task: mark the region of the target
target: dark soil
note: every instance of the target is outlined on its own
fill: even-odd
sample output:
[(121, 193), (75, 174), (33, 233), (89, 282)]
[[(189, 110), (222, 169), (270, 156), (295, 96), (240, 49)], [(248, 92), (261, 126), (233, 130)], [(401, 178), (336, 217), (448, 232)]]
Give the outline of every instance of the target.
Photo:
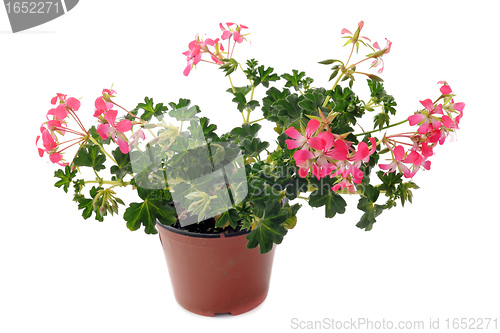
[[(198, 219), (197, 216), (188, 216), (184, 215), (183, 217), (184, 221), (190, 221), (194, 223), (182, 227), (178, 221), (170, 226), (180, 230), (184, 230), (190, 232), (204, 234), (219, 234), (223, 233), (225, 234), (237, 232), (241, 231), (241, 227), (239, 224), (236, 229), (229, 226), (225, 228), (215, 228), (215, 219), (211, 218), (197, 223)], [(173, 208), (174, 206), (172, 203), (171, 205)], [(187, 214), (184, 212), (180, 214)]]
[(215, 221), (212, 217), (211, 219), (205, 220), (198, 223), (191, 224), (184, 227), (181, 227), (178, 221), (171, 226), (178, 229), (187, 231), (195, 233), (208, 234), (218, 234), (222, 233), (226, 234), (241, 231), (241, 226), (239, 226), (235, 229), (229, 226), (226, 228), (215, 228)]

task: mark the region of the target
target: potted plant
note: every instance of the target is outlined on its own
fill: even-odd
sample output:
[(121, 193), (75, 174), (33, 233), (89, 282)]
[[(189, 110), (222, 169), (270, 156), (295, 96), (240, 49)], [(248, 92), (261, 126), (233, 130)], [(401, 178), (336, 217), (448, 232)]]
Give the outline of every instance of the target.
[[(104, 89), (94, 104), (95, 125), (87, 128), (79, 116), (81, 104), (78, 99), (62, 94), (55, 95), (36, 141), (40, 156), (48, 155), (51, 162), (61, 167), (55, 171), (56, 185), (66, 192), (72, 187), (72, 196), (85, 219), (92, 217), (101, 222), (105, 216), (119, 213), (118, 206), (126, 204), (113, 189), (120, 187), (135, 190), (140, 200), (127, 204), (123, 216), (130, 231), (144, 227), (145, 233), (160, 235), (177, 301), (190, 311), (205, 315), (223, 312), (238, 314), (254, 308), (266, 298), (275, 247), (297, 222), (296, 215), (302, 201), (315, 208), (324, 207), (325, 217), (331, 218), (346, 211), (345, 195), (357, 195), (362, 216), (355, 226), (371, 231), (381, 212), (412, 200), (412, 190), (418, 188), (412, 179), (419, 170), (430, 170), (433, 152), (457, 131), (465, 104), (454, 100), (455, 95), (447, 82), (441, 81), (435, 99), (422, 99), (420, 110), (395, 119), (397, 102), (386, 91), (379, 75), (372, 74), (370, 68), (383, 72), (385, 56), (390, 53), (392, 43), (387, 39), (384, 47), (361, 34), (364, 23), (360, 21), (354, 33), (344, 28), (341, 33), (351, 51), (347, 60), (328, 59), (319, 63), (328, 66), (330, 84), (325, 88), (313, 85), (314, 80), (298, 70), (279, 75), (253, 58), (242, 64), (233, 57), (234, 48), (247, 40), (247, 26), (232, 23), (220, 24), (222, 34), (216, 39), (196, 37), (183, 54), (187, 57), (186, 76), (202, 61), (214, 64), (228, 77), (228, 92), (243, 120), (227, 133), (216, 133), (217, 126), (201, 113), (200, 108), (187, 99), (166, 103), (156, 103), (148, 96), (132, 110), (118, 105), (114, 89)], [(273, 122), (276, 142), (263, 142), (258, 135), (263, 121)], [(364, 101), (352, 91), (355, 78), (365, 78), (371, 94)], [(358, 129), (358, 121), (364, 116), (373, 117), (373, 130)], [(243, 86), (233, 86), (232, 75), (240, 74), (249, 82)], [(392, 132), (395, 127), (408, 123), (412, 128), (401, 133)], [(256, 89), (265, 89), (265, 96), (260, 100), (253, 99)], [(367, 49), (366, 56), (358, 57), (360, 47)], [(260, 109), (263, 115), (258, 119), (253, 115)]]

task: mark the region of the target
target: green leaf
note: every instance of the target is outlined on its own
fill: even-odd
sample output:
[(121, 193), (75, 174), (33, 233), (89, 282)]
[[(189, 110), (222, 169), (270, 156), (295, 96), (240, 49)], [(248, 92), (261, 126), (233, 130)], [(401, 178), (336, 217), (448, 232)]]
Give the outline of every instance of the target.
[(327, 65), (332, 64), (336, 62), (338, 62), (343, 63), (340, 60), (330, 59), (322, 61), (319, 62), (319, 64), (322, 64)]
[(154, 105), (153, 98), (145, 97), (144, 102), (145, 103), (139, 103), (132, 113), (136, 115), (137, 115), (139, 110), (143, 109), (143, 114), (139, 117), (142, 119), (147, 121), (151, 120), (152, 116), (154, 116), (160, 120), (162, 119), (163, 115), (168, 108), (168, 107), (163, 105), (163, 103), (159, 103), (156, 105)]
[(343, 88), (338, 85), (334, 91), (329, 91), (332, 97), (332, 102), (328, 104), (331, 105), (333, 111), (340, 112), (334, 120), (333, 125), (337, 127), (342, 127), (346, 126), (350, 124), (355, 125), (357, 122), (357, 118), (361, 118), (364, 114), (364, 110), (359, 99), (350, 88)]
[(240, 217), (238, 213), (235, 209), (228, 209), (230, 210), (223, 212), (225, 213), (221, 213), (220, 217), (217, 220), (215, 226), (219, 228), (225, 227), (228, 222), (232, 228), (236, 228), (238, 225), (239, 220), (240, 222)]
[(58, 188), (63, 187), (63, 189), (67, 194), (68, 190), (69, 186), (70, 186), (73, 179), (76, 176), (77, 170), (71, 171), (70, 166), (66, 165), (64, 171), (61, 169), (56, 170), (54, 174), (55, 178), (61, 178), (53, 185)]
[(279, 201), (273, 201), (268, 204), (265, 210), (257, 209), (256, 216), (257, 221), (256, 226), (246, 237), (248, 241), (247, 248), (251, 249), (259, 246), (259, 250), (261, 254), (269, 252), (272, 248), (273, 244), (280, 244), (287, 232), (287, 230), (283, 225), (288, 220), (288, 213), (286, 210), (282, 210)]
[(106, 168), (103, 163), (105, 162), (106, 156), (102, 152), (99, 146), (93, 144), (89, 142), (87, 145), (80, 148), (77, 155), (73, 161), (75, 165), (80, 167), (84, 166), (93, 168), (96, 171), (102, 170)]
[(218, 136), (215, 132), (216, 128), (217, 130), (217, 125), (209, 123), (209, 119), (206, 117), (201, 117), (200, 119), (200, 123), (203, 130), (204, 137), (208, 140), (209, 139), (214, 139), (218, 138)]
[(394, 172), (388, 173), (384, 173), (384, 171), (379, 171), (378, 170), (377, 175), (382, 182), (382, 184), (378, 186), (379, 190), (384, 191), (386, 196), (391, 197), (395, 194), (396, 190), (396, 185), (402, 183), (402, 175), (403, 174)]
[(238, 67), (238, 63), (235, 59), (231, 58), (232, 59), (222, 59), (222, 60), (224, 63), (224, 65), (221, 65), (220, 68), (221, 69), (226, 73), (226, 77), (227, 76), (231, 74), (235, 71), (236, 71)]
[(274, 104), (278, 109), (278, 115), (283, 122), (284, 127), (288, 127), (292, 123), (302, 117), (303, 110), (298, 103), (299, 99), (298, 95), (294, 93), (288, 96), (284, 99), (278, 101)]
[(384, 112), (382, 112), (373, 117), (375, 118), (373, 120), (374, 124), (374, 128), (377, 128), (381, 129), (385, 126), (388, 126), (390, 123), (390, 119), (388, 114)]
[(157, 221), (163, 224), (168, 225), (174, 224), (177, 221), (175, 209), (169, 205), (158, 200), (147, 198), (141, 203), (131, 203), (124, 213), (123, 217), (127, 222), (127, 227), (133, 231), (139, 229), (143, 225), (147, 234), (156, 234), (157, 232), (155, 226)]
[(188, 99), (184, 99), (180, 98), (178, 103), (171, 102), (169, 104), (172, 109), (169, 113), (170, 116), (180, 121), (188, 121), (194, 118), (197, 113), (201, 112), (198, 106), (195, 105), (190, 107), (191, 101)]
[(269, 87), (269, 82), (273, 81), (277, 81), (281, 79), (280, 78), (277, 74), (272, 74), (272, 73), (275, 69), (271, 67), (266, 68), (263, 66), (261, 66), (257, 68), (258, 72), (258, 76), (254, 78), (254, 86), (257, 87), (261, 82), (265, 88)]
[(76, 200), (79, 204), (78, 203), (78, 208), (79, 210), (83, 210), (82, 215), (83, 219), (87, 219), (91, 217), (94, 212), (95, 214), (95, 219), (98, 221), (102, 222), (104, 218), (103, 217), (99, 212), (99, 209), (95, 210), (94, 211), (93, 204), (94, 199), (96, 196), (98, 191), (102, 190), (104, 188), (100, 187), (96, 187), (94, 185), (90, 191), (91, 198), (86, 198), (82, 196), (79, 196)]
[(299, 106), (310, 113), (314, 113), (317, 114), (318, 112), (318, 108), (321, 108), (325, 98), (325, 95), (324, 95), (319, 92), (315, 91), (313, 92), (307, 93), (304, 95), (304, 99), (299, 102), (298, 103)]
[(376, 217), (380, 215), (385, 208), (387, 208), (386, 205), (379, 205), (375, 203), (379, 196), (380, 191), (376, 188), (369, 184), (366, 184), (363, 188), (363, 197), (361, 197), (358, 203), (357, 208), (364, 212), (360, 220), (356, 225), (359, 228), (365, 229), (367, 232), (373, 228), (373, 225), (376, 221)]
[(335, 69), (337, 70), (334, 70), (329, 78), (328, 82), (329, 81), (330, 81), (334, 79), (338, 74), (339, 73), (339, 69)]
[[(227, 89), (226, 92), (228, 92), (234, 95), (234, 93), (240, 93), (244, 95), (245, 96), (251, 91), (252, 87), (251, 85), (246, 85), (248, 86), (239, 87), (232, 87)], [(232, 89), (234, 88), (234, 90)]]
[[(356, 225), (358, 228), (365, 229), (365, 231), (369, 231), (373, 229), (373, 225), (376, 221), (376, 217), (380, 215), (385, 208), (385, 206), (383, 205), (379, 205), (375, 204), (375, 205), (364, 204), (368, 206), (363, 210), (364, 212), (360, 220)], [(361, 203), (361, 200), (366, 200), (366, 198), (362, 198), (360, 201)], [(359, 204), (358, 207), (359, 209)]]
[(310, 194), (309, 199), (309, 205), (312, 207), (318, 207), (325, 206), (325, 217), (329, 218), (333, 218), (337, 213), (341, 214), (345, 213), (345, 209), (347, 204), (343, 198), (338, 194), (331, 190), (332, 185), (329, 180), (323, 179), (319, 181), (313, 179), (311, 183), (318, 188)]
[(237, 137), (237, 142), (243, 141), (245, 138), (251, 139), (256, 137), (257, 133), (261, 128), (261, 125), (256, 123), (254, 124), (248, 124), (246, 123), (239, 127), (234, 128), (230, 133), (232, 135)]
[(122, 179), (126, 174), (131, 173), (132, 173), (132, 170), (130, 158), (129, 154), (123, 154), (118, 147), (116, 149), (112, 151), (112, 154), (117, 163), (117, 164), (112, 166), (110, 169), (110, 173), (116, 175), (117, 178)]
[(264, 141), (263, 143), (260, 139), (261, 138), (255, 138), (249, 139), (247, 138), (241, 142), (241, 147), (245, 156), (257, 157), (262, 151), (269, 147), (269, 143)]
[(241, 93), (237, 92), (232, 95), (236, 96), (231, 100), (237, 104), (237, 109), (241, 112), (242, 112), (246, 109), (254, 110), (257, 107), (261, 105), (258, 101), (254, 100), (247, 102), (245, 95)]
[(288, 81), (287, 82), (284, 87), (293, 87), (296, 91), (300, 89), (304, 86), (304, 84), (303, 80), (306, 74), (303, 71), (299, 73), (298, 70), (293, 69), (295, 70), (292, 70), (292, 74), (284, 73), (286, 74), (281, 75), (281, 77)]
[(399, 185), (397, 190), (403, 207), (405, 202), (408, 201), (412, 203), (413, 194), (411, 190), (412, 189), (419, 189), (419, 185), (418, 187), (413, 181), (408, 181), (410, 182), (403, 183)]

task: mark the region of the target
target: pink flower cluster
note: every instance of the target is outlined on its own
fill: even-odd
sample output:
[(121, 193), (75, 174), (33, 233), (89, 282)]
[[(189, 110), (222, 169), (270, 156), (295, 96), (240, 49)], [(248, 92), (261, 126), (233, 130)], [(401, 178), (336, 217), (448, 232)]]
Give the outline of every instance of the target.
[[(244, 36), (241, 32), (242, 29), (248, 29), (248, 27), (244, 25), (236, 25), (235, 23), (227, 22), (227, 28), (220, 22), (220, 27), (223, 32), (221, 37), (214, 39), (208, 38), (204, 40), (198, 35), (196, 35), (195, 39), (189, 43), (189, 50), (182, 53), (187, 57), (187, 65), (183, 72), (184, 76), (188, 76), (192, 68), (201, 61), (206, 61), (202, 59), (203, 54), (209, 54), (212, 61), (208, 61), (207, 62), (219, 65), (225, 64), (222, 59), (227, 58), (231, 58), (236, 43), (241, 43), (245, 40)], [(224, 52), (225, 50), (222, 44), (224, 40), (228, 40), (227, 52)], [(233, 48), (230, 55), (228, 52), (231, 48), (231, 40), (234, 40)]]
[[(382, 73), (384, 69), (384, 62), (382, 57), (390, 52), (392, 44), (386, 37), (386, 45), (383, 49), (380, 47), (378, 42), (373, 43), (373, 47), (374, 53), (369, 54), (367, 59), (375, 59), (372, 63), (370, 68), (375, 67), (381, 66), (377, 73)], [(360, 21), (358, 24), (358, 27), (354, 34), (349, 30), (345, 28), (341, 30), (342, 35), (346, 34), (351, 36), (346, 36), (343, 38), (348, 38), (349, 40), (346, 45), (349, 43), (357, 44), (360, 42), (366, 45), (366, 42), (360, 40), (360, 38), (365, 40), (371, 43), (371, 39), (365, 36), (361, 36), (359, 35), (361, 31), (364, 26), (364, 22)], [(354, 44), (353, 47), (354, 50)]]
[[(70, 147), (88, 141), (90, 135), (83, 125), (76, 113), (80, 108), (81, 104), (78, 99), (59, 93), (51, 99), (51, 104), (56, 105), (47, 112), (47, 120), (41, 125), (40, 129), (41, 135), (37, 135), (36, 142), (40, 157), (49, 154), (51, 162), (64, 166), (69, 164), (63, 161), (63, 151)], [(94, 115), (98, 120), (99, 124), (96, 131), (103, 140), (107, 140), (110, 136), (115, 142), (123, 154), (127, 154), (135, 143), (140, 139), (145, 139), (144, 133), (141, 129), (132, 134), (130, 138), (130, 143), (125, 134), (132, 129), (133, 125), (140, 123), (126, 119), (116, 122), (118, 111), (113, 109), (115, 104), (111, 102), (111, 98), (117, 93), (113, 90), (103, 88), (102, 95), (95, 100), (95, 108)], [(69, 118), (73, 118), (79, 129), (73, 129), (68, 126)], [(78, 137), (61, 141), (59, 137), (65, 137), (67, 133), (73, 134)]]
[(95, 108), (94, 117), (98, 118), (100, 123), (97, 129), (97, 132), (104, 141), (110, 136), (118, 146), (123, 154), (126, 154), (131, 150), (127, 139), (124, 133), (129, 132), (132, 128), (132, 123), (129, 119), (125, 119), (117, 123), (116, 124), (116, 119), (118, 112), (117, 110), (113, 110), (113, 103), (109, 102), (109, 97), (113, 97), (117, 93), (113, 90), (103, 89), (103, 96), (99, 96), (95, 101)]
[(363, 173), (360, 169), (362, 163), (367, 163), (371, 155), (375, 152), (377, 143), (373, 137), (369, 139), (371, 145), (371, 149), (366, 142), (359, 143), (357, 150), (352, 147), (353, 143), (339, 135), (331, 133), (328, 129), (326, 130), (322, 129), (321, 122), (315, 119), (311, 119), (308, 123), (305, 132), (305, 136), (293, 127), (288, 128), (285, 132), (291, 139), (284, 140), (288, 149), (292, 149), (301, 148), (295, 152), (293, 156), (299, 169), (299, 176), (304, 178), (311, 172), (318, 180), (327, 176), (334, 177), (341, 176), (339, 181), (332, 188), (333, 191), (342, 190), (347, 187), (350, 193), (355, 193), (355, 183), (360, 184), (363, 179)]
[[(62, 166), (68, 165), (67, 163), (62, 161), (63, 159), (62, 151), (71, 146), (81, 141), (86, 134), (85, 129), (77, 117), (75, 112), (79, 110), (81, 104), (79, 100), (73, 97), (67, 98), (67, 95), (58, 93), (56, 96), (51, 99), (51, 104), (56, 105), (59, 101), (59, 104), (48, 111), (46, 116), (47, 121), (42, 124), (40, 128), (41, 135), (36, 136), (36, 145), (39, 146), (39, 142), (41, 138), (42, 147), (38, 147), (40, 157), (43, 157), (45, 153), (49, 154), (49, 158), (52, 163), (56, 163)], [(68, 128), (68, 118), (70, 115), (76, 120), (80, 128), (84, 132)], [(66, 133), (71, 133), (76, 134), (78, 138), (61, 142), (57, 136), (65, 136)], [(68, 143), (72, 144), (62, 149), (62, 145), (63, 145)]]
[[(425, 107), (408, 118), (410, 126), (419, 126), (416, 132), (403, 133), (386, 137), (383, 141), (391, 151), (393, 158), (389, 164), (379, 164), (380, 168), (389, 172), (394, 172), (398, 170), (407, 178), (411, 178), (422, 168), (429, 170), (432, 163), (427, 159), (433, 155), (433, 150), (438, 144), (442, 145), (450, 134), (455, 132), (459, 127), (459, 123), (463, 115), (463, 111), (465, 104), (461, 102), (455, 103), (452, 96), (454, 96), (450, 87), (446, 82), (440, 81), (441, 86), (440, 91), (442, 96), (437, 100), (444, 99), (444, 104), (437, 104), (428, 99), (419, 102)], [(402, 143), (394, 139), (397, 138), (409, 138), (413, 144)], [(406, 152), (402, 144), (410, 146)]]

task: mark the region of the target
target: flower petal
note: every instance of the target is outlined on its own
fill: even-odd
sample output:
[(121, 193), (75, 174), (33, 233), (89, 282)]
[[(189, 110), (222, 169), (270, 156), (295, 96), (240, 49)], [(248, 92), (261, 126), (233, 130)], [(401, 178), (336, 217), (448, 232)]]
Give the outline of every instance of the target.
[(294, 127), (290, 127), (284, 131), (285, 133), (286, 134), (293, 139), (299, 140), (301, 139), (305, 140), (305, 138), (301, 135), (299, 131), (297, 131)]
[(132, 124), (130, 120), (128, 119), (126, 119), (121, 121), (116, 125), (116, 129), (117, 131), (122, 133), (130, 131), (132, 127)]
[(328, 151), (328, 156), (336, 160), (346, 160), (348, 156), (348, 150), (347, 146), (344, 141), (340, 140), (336, 140), (334, 146), (335, 144), (335, 148), (329, 152)]
[(347, 34), (345, 33), (352, 35), (352, 34), (348, 29), (344, 28), (343, 30), (342, 28), (341, 34)]
[(184, 76), (188, 76), (191, 70), (191, 66), (192, 67), (190, 63), (188, 63), (188, 64), (184, 70), (183, 73)]
[(367, 142), (360, 142), (358, 146), (358, 151), (349, 159), (352, 161), (358, 161), (362, 160), (366, 157), (367, 157), (369, 153), (369, 149), (367, 144), (365, 143)]
[(310, 159), (314, 158), (314, 154), (308, 150), (302, 149), (303, 150), (298, 150), (294, 153), (293, 157), (296, 161), (297, 163), (301, 163), (309, 159)]
[(461, 102), (457, 103), (453, 103), (452, 106), (455, 111), (463, 111), (464, 107), (465, 107), (465, 103)]
[(78, 111), (81, 105), (81, 103), (78, 99), (71, 97), (67, 99), (67, 105), (74, 111)]
[(232, 35), (232, 33), (230, 31), (226, 30), (225, 30), (222, 35), (221, 37), (224, 41), (225, 40), (231, 37)]
[(414, 151), (412, 151), (406, 158), (402, 160), (402, 162), (407, 163), (411, 163), (417, 166), (420, 166), (423, 162), (423, 158), (418, 152)]
[(451, 87), (448, 85), (444, 85), (440, 88), (440, 92), (444, 95), (448, 95), (452, 93)]
[(311, 119), (308, 123), (306, 129), (306, 137), (309, 138), (315, 133), (318, 128), (320, 124), (320, 122), (319, 121), (315, 119)]
[(62, 158), (63, 157), (62, 154), (58, 153), (53, 153), (51, 154), (50, 154), (49, 158), (52, 163), (56, 163), (60, 162), (60, 161)]
[(413, 126), (423, 121), (426, 117), (424, 114), (416, 114), (408, 117), (409, 123), (412, 127)]
[(66, 118), (68, 114), (66, 108), (66, 104), (60, 104), (56, 107), (55, 111), (55, 115), (57, 119), (61, 121), (65, 119)]
[(322, 139), (318, 137), (311, 137), (307, 142), (311, 147), (317, 150), (321, 150), (325, 149), (325, 141)]
[(285, 139), (286, 146), (287, 144), (287, 149), (291, 150), (302, 146), (304, 144), (297, 140), (287, 139), (286, 141)]
[(107, 111), (107, 107), (106, 103), (102, 97), (103, 96), (99, 96), (95, 101), (95, 106), (97, 110)]
[(399, 145), (395, 147), (393, 151), (396, 161), (400, 161), (404, 158), (405, 152), (403, 146)]
[(130, 150), (130, 148), (128, 142), (121, 136), (123, 135), (118, 134), (116, 138), (116, 143), (118, 144), (120, 151), (124, 154), (128, 154)]
[(97, 129), (96, 131), (100, 136), (103, 140), (107, 140), (110, 129), (109, 131), (109, 125), (107, 124), (100, 124)]
[(105, 118), (110, 124), (111, 126), (115, 127), (115, 122), (117, 115), (117, 110), (108, 110), (106, 113)]
[(298, 174), (299, 172), (299, 176), (302, 178), (308, 177), (307, 176), (309, 172), (309, 170), (308, 169), (300, 168)]
[(434, 105), (431, 99), (426, 99), (422, 101), (419, 102), (429, 111), (432, 111), (434, 109)]

